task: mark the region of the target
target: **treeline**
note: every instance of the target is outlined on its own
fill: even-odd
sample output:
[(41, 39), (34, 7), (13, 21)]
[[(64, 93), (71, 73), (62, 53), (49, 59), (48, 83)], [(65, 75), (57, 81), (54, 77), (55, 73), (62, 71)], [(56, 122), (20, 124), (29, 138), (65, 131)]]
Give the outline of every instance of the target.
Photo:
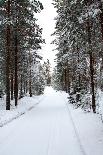
[(2, 93), (6, 94), (6, 110), (10, 110), (10, 101), (14, 99), (15, 99), (15, 106), (17, 106), (18, 102), (18, 98), (22, 98), (28, 91), (31, 98), (33, 94), (41, 94), (43, 91), (45, 83), (44, 82), (44, 78), (43, 67), (40, 62), (41, 57), (42, 56), (38, 55), (38, 49), (41, 49), (41, 44), (45, 42), (42, 38), (42, 30), (37, 23), (37, 19), (35, 18), (35, 14), (39, 12), (43, 9), (43, 5), (37, 0), (1, 0), (0, 3), (0, 96)]
[(89, 103), (94, 113), (96, 112), (96, 98), (97, 90), (99, 89), (103, 90), (103, 4), (102, 0), (53, 0), (53, 4), (56, 9), (58, 14), (56, 18), (55, 17), (56, 23), (56, 25), (54, 34), (56, 38), (53, 42), (57, 47), (58, 52), (57, 55), (57, 65), (54, 71), (53, 78), (53, 82), (56, 88), (56, 89), (63, 90), (69, 93), (71, 97), (71, 99), (75, 93), (75, 101), (72, 101), (79, 106), (80, 104), (81, 106), (81, 100), (86, 94), (90, 94), (91, 97)]

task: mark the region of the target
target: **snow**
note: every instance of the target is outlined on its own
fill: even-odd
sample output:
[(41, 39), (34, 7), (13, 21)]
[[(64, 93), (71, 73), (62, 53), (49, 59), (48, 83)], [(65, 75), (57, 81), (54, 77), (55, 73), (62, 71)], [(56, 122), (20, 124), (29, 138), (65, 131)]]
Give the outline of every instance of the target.
[(85, 153), (87, 155), (102, 155), (103, 153), (103, 125), (100, 119), (96, 114), (90, 113), (85, 113), (80, 109), (74, 109), (71, 107), (69, 107), (71, 114), (72, 120), (73, 118), (73, 123), (75, 124), (75, 128), (76, 128), (77, 135), (79, 135), (80, 142), (82, 146), (83, 149), (84, 147)]
[[(0, 129), (0, 155), (102, 155), (103, 153), (103, 125), (99, 117), (99, 115), (91, 113), (85, 113), (80, 109), (73, 109), (73, 107), (69, 104), (68, 103), (67, 98), (67, 94), (63, 92), (57, 92), (50, 87), (45, 88), (45, 92), (44, 96), (40, 102), (33, 108), (20, 117), (14, 121), (11, 122), (1, 128)], [(31, 102), (35, 105), (35, 100), (33, 97)]]
[(15, 119), (26, 113), (28, 111), (35, 107), (37, 103), (38, 104), (39, 103), (42, 97), (42, 95), (40, 96), (34, 96), (33, 98), (27, 97), (25, 97), (19, 100), (19, 102), (17, 108), (14, 106), (14, 101), (11, 102), (11, 111), (7, 111), (5, 110), (5, 106), (4, 102), (5, 104), (5, 99), (3, 100), (2, 98), (0, 101), (0, 127), (2, 127), (10, 122)]
[(99, 114), (102, 121), (103, 123), (103, 92), (99, 89), (98, 88), (96, 100), (98, 107), (97, 111)]

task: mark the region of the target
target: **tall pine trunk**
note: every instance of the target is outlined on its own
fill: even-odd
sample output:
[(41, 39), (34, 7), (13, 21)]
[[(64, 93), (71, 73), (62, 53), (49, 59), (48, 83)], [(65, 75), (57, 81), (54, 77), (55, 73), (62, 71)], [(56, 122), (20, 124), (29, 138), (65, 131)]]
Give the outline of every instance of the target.
[(10, 17), (10, 2), (11, 4), (10, 0), (8, 0), (7, 3), (7, 7), (6, 7), (8, 19), (7, 28), (6, 32), (7, 30), (6, 42), (7, 44), (6, 47), (7, 45), (6, 50), (6, 110), (10, 110), (10, 25), (9, 21)]
[(14, 90), (15, 104), (15, 106), (17, 106), (18, 98), (18, 44), (17, 31), (17, 27), (16, 25), (15, 34), (15, 41), (14, 39), (15, 45), (15, 77)]
[(20, 83), (20, 98), (24, 97), (23, 96), (23, 76), (21, 72)]
[(11, 73), (11, 100), (13, 100), (14, 87), (14, 84), (13, 73)]
[(99, 4), (99, 8), (101, 12), (100, 13), (100, 21), (101, 27), (102, 39), (103, 41), (103, 10), (102, 1), (100, 0), (98, 0)]
[(70, 93), (70, 82), (69, 71), (68, 60), (67, 62), (67, 92)]
[(81, 98), (80, 93), (81, 87), (81, 83), (80, 70), (80, 57), (78, 45), (77, 46), (77, 69), (78, 67), (77, 76), (77, 86), (76, 91), (77, 95), (76, 96), (76, 100), (77, 102), (80, 101), (80, 96)]
[[(103, 42), (103, 8), (102, 1), (100, 0), (98, 0), (99, 4), (99, 8), (101, 12), (100, 13), (100, 20), (101, 28), (102, 40)], [(100, 70), (100, 80), (102, 80), (102, 76), (103, 68), (103, 53), (102, 55), (102, 62)], [(103, 85), (101, 81), (100, 84), (101, 90), (103, 90)]]
[(92, 107), (94, 114), (96, 112), (96, 108), (95, 97), (95, 90), (94, 77), (94, 72), (93, 59), (92, 45), (91, 40), (91, 29), (90, 25), (89, 16), (87, 22), (87, 26), (88, 40), (89, 48), (89, 52), (90, 66), (90, 73), (91, 83), (91, 87), (92, 101)]
[(31, 98), (32, 96), (32, 78), (31, 65), (31, 54), (29, 50), (29, 93)]
[(66, 92), (67, 94), (67, 69), (65, 65), (64, 74), (64, 89)]

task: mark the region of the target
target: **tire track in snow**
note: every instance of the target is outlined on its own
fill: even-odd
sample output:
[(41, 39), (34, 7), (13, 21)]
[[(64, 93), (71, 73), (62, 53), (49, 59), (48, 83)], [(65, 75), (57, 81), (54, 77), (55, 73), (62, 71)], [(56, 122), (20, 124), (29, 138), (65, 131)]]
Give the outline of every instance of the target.
[(70, 120), (74, 130), (78, 143), (78, 144), (83, 155), (87, 155), (87, 154), (83, 146), (78, 132), (76, 126), (72, 117), (72, 115), (70, 111), (69, 107), (63, 96), (61, 97), (63, 98), (65, 103), (66, 103), (65, 106), (66, 104), (66, 109)]

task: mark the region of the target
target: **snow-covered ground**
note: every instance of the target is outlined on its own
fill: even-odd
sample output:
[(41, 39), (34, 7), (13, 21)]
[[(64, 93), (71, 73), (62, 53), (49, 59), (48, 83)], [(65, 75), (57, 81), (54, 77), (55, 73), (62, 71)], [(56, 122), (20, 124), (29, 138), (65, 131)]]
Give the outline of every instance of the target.
[(28, 111), (35, 107), (37, 103), (38, 104), (41, 100), (42, 98), (43, 100), (43, 96), (42, 95), (40, 96), (35, 96), (31, 98), (29, 97), (25, 97), (19, 100), (18, 105), (16, 108), (14, 105), (14, 101), (11, 102), (11, 109), (10, 111), (6, 111), (5, 108), (6, 107), (5, 102), (5, 97), (4, 99), (0, 99), (0, 127), (2, 127), (10, 122), (24, 114)]
[(102, 123), (103, 121), (103, 92), (99, 89), (98, 88), (96, 100), (98, 106), (97, 107), (97, 111), (99, 114), (101, 118)]
[[(54, 91), (51, 87), (47, 87), (45, 91), (45, 96), (42, 101), (40, 101), (38, 105), (33, 108), (17, 119), (0, 128), (0, 155), (103, 155), (103, 125), (99, 117), (99, 115), (91, 113), (85, 113), (80, 109), (73, 109), (73, 107), (69, 104), (68, 103), (67, 98), (67, 94), (62, 92), (58, 92)], [(32, 98), (32, 101), (35, 106), (34, 98)]]

